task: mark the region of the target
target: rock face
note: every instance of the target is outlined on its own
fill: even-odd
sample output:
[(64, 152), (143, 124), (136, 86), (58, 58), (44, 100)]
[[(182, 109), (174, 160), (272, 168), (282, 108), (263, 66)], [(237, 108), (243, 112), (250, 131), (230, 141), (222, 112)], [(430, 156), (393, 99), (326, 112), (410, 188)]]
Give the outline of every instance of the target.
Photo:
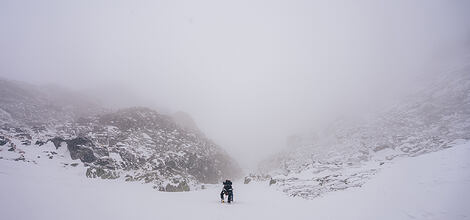
[(384, 112), (372, 120), (349, 123), (343, 120), (333, 124), (326, 130), (310, 136), (296, 136), (295, 141), (291, 141), (292, 145), (284, 152), (263, 162), (260, 166), (261, 172), (270, 174), (276, 182), (272, 184), (291, 196), (298, 196), (306, 198), (313, 198), (324, 193), (352, 187), (360, 187), (385, 164), (397, 157), (412, 157), (450, 147), (461, 140), (470, 140), (470, 63), (441, 75), (424, 88), (398, 105)]
[[(237, 175), (238, 167), (234, 161), (221, 149), (211, 141), (200, 135), (186, 130), (180, 127), (169, 117), (147, 108), (131, 108), (87, 118), (83, 118), (64, 129), (65, 133), (71, 133), (80, 134), (78, 138), (67, 140), (67, 145), (71, 153), (76, 155), (82, 162), (91, 163), (105, 170), (121, 170), (127, 177), (128, 181), (139, 181), (152, 182), (159, 186), (163, 186), (164, 191), (170, 190), (185, 189), (188, 183), (218, 183), (224, 176), (233, 177)], [(171, 180), (170, 186), (165, 185), (166, 180)], [(96, 157), (89, 153), (94, 153)], [(180, 188), (180, 183), (184, 183)]]
[(94, 145), (93, 145), (92, 141), (86, 138), (82, 137), (78, 137), (67, 141), (67, 147), (73, 160), (80, 159), (82, 162), (87, 163), (91, 163), (97, 160), (92, 149)]
[[(180, 116), (180, 121), (176, 122), (173, 117), (160, 114), (153, 110), (141, 107), (124, 109), (113, 112), (97, 107), (92, 108), (88, 111), (70, 111), (74, 106), (83, 107), (85, 102), (68, 103), (61, 99), (49, 96), (46, 89), (15, 82), (0, 80), (0, 145), (4, 145), (21, 155), (15, 143), (20, 143), (26, 147), (40, 147), (51, 142), (57, 151), (66, 151), (70, 156), (72, 160), (76, 160), (74, 167), (79, 163), (86, 167), (85, 175), (90, 178), (114, 179), (121, 178), (127, 181), (140, 181), (153, 184), (155, 189), (166, 191), (186, 191), (198, 187), (203, 183), (216, 183), (223, 179), (238, 177), (240, 172), (238, 165), (218, 146), (202, 134), (187, 114)], [(55, 154), (51, 153), (44, 156), (54, 159)], [(0, 148), (0, 157), (2, 152)]]

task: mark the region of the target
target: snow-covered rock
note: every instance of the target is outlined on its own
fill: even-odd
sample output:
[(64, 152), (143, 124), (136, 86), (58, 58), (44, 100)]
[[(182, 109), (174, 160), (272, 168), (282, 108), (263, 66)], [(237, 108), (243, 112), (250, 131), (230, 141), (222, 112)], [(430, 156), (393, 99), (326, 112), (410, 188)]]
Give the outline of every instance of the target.
[(325, 130), (312, 135), (303, 136), (297, 135), (291, 145), (283, 152), (261, 163), (260, 168), (261, 173), (270, 174), (276, 182), (274, 186), (292, 196), (300, 196), (306, 198), (313, 198), (327, 192), (340, 190), (352, 187), (359, 187), (379, 171), (383, 165), (398, 157), (412, 157), (440, 150), (454, 146), (458, 141), (470, 140), (470, 63), (455, 68), (430, 81), (430, 83), (402, 102), (380, 114), (378, 118), (352, 122), (345, 120), (340, 120)]
[[(163, 191), (186, 191), (190, 189), (197, 189), (203, 183), (215, 183), (223, 179), (236, 177), (240, 172), (236, 163), (218, 146), (197, 130), (195, 125), (190, 129), (186, 129), (176, 122), (169, 116), (163, 115), (151, 109), (140, 107), (124, 109), (114, 112), (89, 104), (83, 100), (64, 102), (64, 96), (53, 95), (54, 87), (43, 88), (22, 83), (0, 80), (0, 159), (37, 163), (44, 157), (55, 159), (58, 151), (62, 151), (74, 162), (68, 162), (66, 166), (76, 167), (78, 163), (85, 168), (83, 175), (91, 178), (114, 179), (121, 179), (125, 181), (139, 181), (153, 184), (154, 188)], [(77, 96), (61, 91), (56, 91), (69, 95), (72, 99)], [(51, 148), (41, 153), (37, 153), (46, 147)], [(82, 106), (91, 106), (83, 111)]]

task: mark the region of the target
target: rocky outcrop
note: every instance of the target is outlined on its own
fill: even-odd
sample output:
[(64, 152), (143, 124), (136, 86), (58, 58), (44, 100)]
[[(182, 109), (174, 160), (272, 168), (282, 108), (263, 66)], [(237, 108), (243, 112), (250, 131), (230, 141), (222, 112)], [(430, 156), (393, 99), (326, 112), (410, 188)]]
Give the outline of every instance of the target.
[(0, 146), (6, 145), (9, 141), (6, 137), (2, 136), (0, 136)]
[(178, 192), (189, 191), (190, 189), (190, 188), (186, 181), (181, 181), (183, 182), (179, 182), (177, 185), (167, 184), (165, 188), (164, 187), (164, 191), (169, 192)]
[[(106, 170), (125, 171), (126, 179), (130, 181), (140, 181), (151, 182), (166, 189), (165, 180), (171, 179), (177, 182), (185, 182), (194, 184), (201, 183), (216, 183), (226, 176), (235, 177), (240, 173), (237, 165), (224, 151), (211, 141), (199, 134), (183, 129), (169, 117), (147, 108), (131, 108), (90, 118), (83, 118), (71, 126), (72, 133), (83, 134), (85, 136), (72, 141), (68, 139), (67, 143), (71, 148), (81, 147), (70, 152), (90, 153), (86, 149), (92, 149), (97, 159), (85, 161)], [(170, 185), (168, 189), (174, 189)]]
[(79, 137), (66, 141), (68, 150), (69, 150), (71, 158), (74, 160), (79, 159), (83, 162), (86, 163), (91, 163), (96, 161), (97, 159), (92, 149), (94, 145), (93, 145), (92, 141), (86, 138), (82, 137)]
[(119, 178), (119, 175), (114, 171), (107, 170), (100, 167), (91, 167), (86, 170), (86, 175), (88, 178), (92, 178), (111, 179), (115, 179)]

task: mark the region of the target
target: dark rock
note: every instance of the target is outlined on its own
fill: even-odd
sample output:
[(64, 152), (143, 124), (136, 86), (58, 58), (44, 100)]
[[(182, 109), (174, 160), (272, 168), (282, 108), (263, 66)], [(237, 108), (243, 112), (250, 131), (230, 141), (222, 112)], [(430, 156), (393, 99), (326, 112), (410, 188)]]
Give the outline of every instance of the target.
[(277, 181), (275, 179), (271, 179), (269, 183), (270, 186), (274, 184), (276, 184)]
[(249, 184), (251, 182), (251, 178), (249, 177), (245, 177), (244, 182), (244, 184)]
[(25, 161), (24, 155), (21, 155), (21, 156), (13, 160), (16, 161)]
[(171, 168), (176, 168), (176, 162), (174, 161), (168, 161), (164, 164), (167, 166)]
[(133, 177), (130, 175), (126, 175), (125, 177), (125, 181), (135, 181)]
[(93, 146), (92, 151), (93, 149), (94, 154), (98, 156), (96, 157), (100, 157), (109, 156), (109, 153), (107, 149), (106, 148), (102, 148)]
[(46, 131), (46, 127), (42, 125), (43, 126), (32, 126), (31, 129), (33, 131), (36, 133), (38, 133)]
[(244, 182), (246, 184), (247, 184), (253, 181), (262, 182), (267, 181), (272, 179), (273, 178), (269, 175), (265, 174), (260, 174), (250, 173), (249, 175), (245, 177)]
[(123, 152), (119, 152), (120, 157), (121, 157), (125, 164), (126, 168), (131, 169), (135, 167), (137, 167), (137, 160), (135, 156), (131, 153), (127, 151), (121, 151)]
[(166, 185), (165, 190), (167, 192), (178, 192), (189, 191), (190, 189), (190, 188), (186, 181), (181, 181), (183, 182), (178, 182), (180, 183), (176, 186), (169, 184)]
[(109, 158), (99, 158), (94, 164), (105, 168), (114, 170), (116, 169), (115, 162), (113, 159)]
[(87, 163), (91, 163), (97, 160), (97, 159), (94, 154), (92, 148), (94, 146), (92, 142), (88, 139), (83, 137), (78, 137), (78, 138), (67, 140), (67, 147), (73, 160), (80, 159), (82, 162)]
[(41, 141), (39, 141), (39, 140), (35, 142), (35, 145), (37, 145), (41, 146), (45, 144), (47, 142)]
[(86, 176), (89, 178), (96, 178), (100, 177), (102, 179), (114, 179), (119, 178), (119, 176), (116, 172), (112, 171), (110, 171), (97, 167), (89, 167), (86, 172)]
[(0, 136), (0, 146), (3, 146), (9, 142), (9, 141), (6, 137), (2, 136)]
[(54, 137), (54, 138), (48, 140), (51, 141), (54, 145), (57, 150), (61, 145), (62, 142), (64, 142), (66, 141), (62, 138), (58, 137)]
[[(30, 139), (32, 139), (31, 135), (27, 133), (19, 133), (21, 134), (17, 134), (14, 136), (20, 139), (32, 140)], [(24, 132), (23, 130), (22, 132)]]
[(9, 151), (15, 151), (15, 147), (12, 147), (7, 150)]

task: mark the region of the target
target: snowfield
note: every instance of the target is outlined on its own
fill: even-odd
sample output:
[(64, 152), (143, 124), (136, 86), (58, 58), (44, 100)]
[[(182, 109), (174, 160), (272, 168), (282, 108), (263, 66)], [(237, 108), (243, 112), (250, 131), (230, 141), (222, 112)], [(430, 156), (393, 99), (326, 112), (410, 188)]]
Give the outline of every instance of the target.
[(37, 165), (18, 161), (0, 160), (0, 219), (10, 220), (17, 219), (43, 219), (47, 220), (78, 219), (203, 219), (325, 219), (388, 219), (392, 220), (405, 219), (470, 219), (470, 142), (444, 150), (415, 157), (401, 158), (387, 164), (362, 187), (354, 188), (328, 193), (312, 200), (288, 197), (281, 192), (269, 187), (267, 182), (244, 184), (238, 182), (234, 184), (234, 204), (221, 204), (219, 200), (220, 185), (210, 185), (204, 190), (178, 193), (159, 192), (147, 185), (134, 182), (128, 183), (116, 180), (85, 179), (82, 166), (64, 168), (54, 163)]

